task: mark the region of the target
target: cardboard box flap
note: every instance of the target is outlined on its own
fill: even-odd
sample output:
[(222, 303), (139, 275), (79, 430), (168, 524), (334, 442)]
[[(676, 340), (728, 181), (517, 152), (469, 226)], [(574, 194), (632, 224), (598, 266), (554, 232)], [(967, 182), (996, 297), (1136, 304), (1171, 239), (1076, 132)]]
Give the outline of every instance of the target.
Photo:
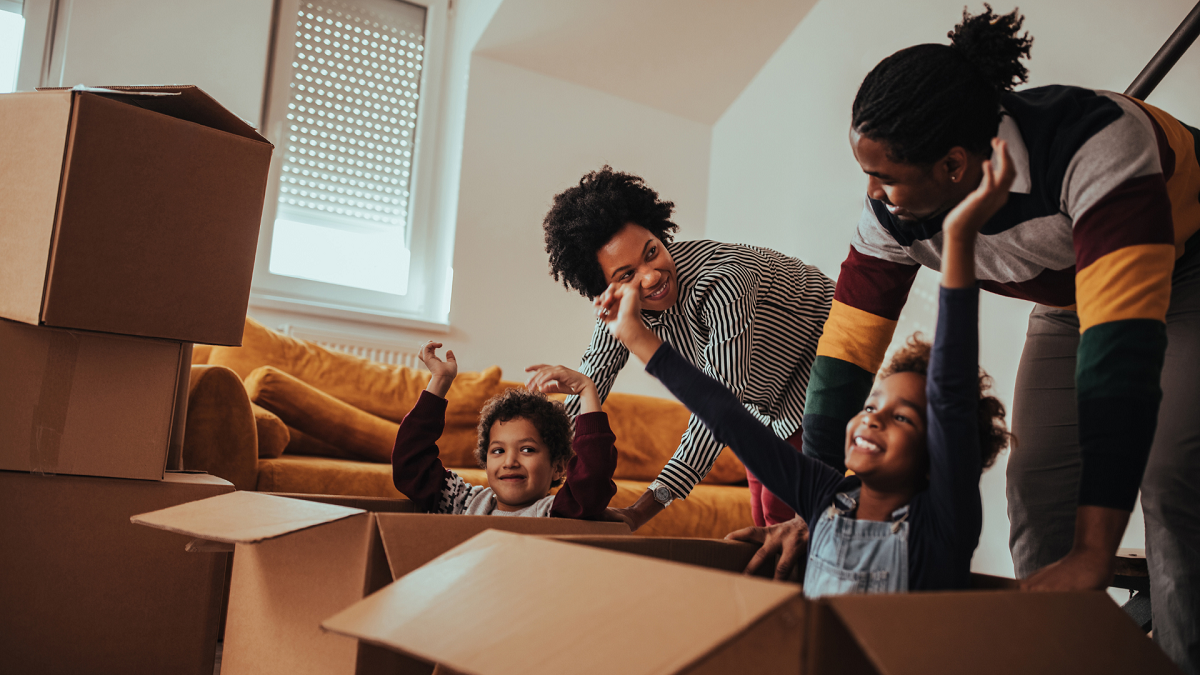
[(206, 93), (194, 85), (143, 85), (131, 86), (125, 85), (92, 87), (81, 84), (74, 87), (52, 88), (42, 88), (37, 91), (49, 91), (68, 90), (82, 94), (97, 95), (110, 98), (166, 115), (230, 133), (244, 138), (269, 144), (251, 125), (227, 109)]
[(458, 672), (503, 675), (619, 673), (630, 675), (674, 672), (696, 662), (771, 611), (800, 595), (796, 587), (738, 575), (489, 529), (324, 622), (323, 628), (446, 666)]
[(364, 513), (362, 509), (278, 497), (247, 491), (240, 491), (131, 517), (131, 522), (209, 540), (228, 543), (253, 543)]
[[(1105, 593), (1023, 593), (979, 592), (834, 597), (823, 600), (880, 675), (930, 675), (936, 673), (1133, 673), (1180, 673), (1164, 654)], [(813, 673), (837, 672), (840, 668), (814, 668)]]
[(631, 539), (629, 529), (624, 523), (551, 518), (538, 518), (428, 514), (387, 514), (377, 513), (376, 517), (384, 548), (393, 579), (399, 578), (428, 563), (438, 555), (449, 550), (485, 530), (494, 529), (520, 534), (543, 535), (603, 535), (605, 539)]

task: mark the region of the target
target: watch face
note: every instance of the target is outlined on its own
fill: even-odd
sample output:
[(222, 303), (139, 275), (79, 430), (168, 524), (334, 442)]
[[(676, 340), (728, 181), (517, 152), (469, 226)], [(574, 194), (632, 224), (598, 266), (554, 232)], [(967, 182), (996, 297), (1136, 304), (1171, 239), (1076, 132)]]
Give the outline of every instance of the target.
[(672, 500), (670, 489), (664, 486), (655, 487), (654, 496), (657, 501), (664, 504)]

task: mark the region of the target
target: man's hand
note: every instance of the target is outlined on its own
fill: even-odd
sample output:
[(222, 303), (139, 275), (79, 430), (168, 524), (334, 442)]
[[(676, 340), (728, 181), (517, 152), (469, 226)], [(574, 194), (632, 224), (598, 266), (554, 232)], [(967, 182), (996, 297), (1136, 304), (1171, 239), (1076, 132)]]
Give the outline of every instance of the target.
[(419, 358), (431, 372), (432, 376), (426, 390), (440, 398), (444, 398), (457, 374), (457, 362), (452, 350), (447, 350), (445, 361), (436, 355), (436, 349), (443, 347), (442, 343), (430, 341), (425, 344), (419, 353)]
[(533, 373), (526, 384), (527, 389), (545, 394), (558, 393), (580, 395), (581, 413), (600, 412), (601, 406), (596, 388), (592, 380), (583, 374), (560, 365), (554, 366), (540, 364), (527, 367), (524, 371)]
[(641, 316), (641, 290), (633, 284), (611, 284), (603, 293), (594, 300), (597, 316), (607, 327), (612, 335), (644, 363), (648, 362), (662, 342), (644, 323)]
[(753, 557), (745, 569), (745, 574), (754, 574), (772, 556), (778, 556), (774, 577), (777, 580), (787, 580), (807, 552), (809, 537), (809, 530), (806, 522), (798, 516), (789, 521), (767, 527), (749, 527), (738, 530), (727, 535), (724, 539), (742, 541), (761, 544), (760, 548)]
[(1066, 557), (1045, 567), (1021, 582), (1022, 590), (1051, 591), (1102, 590), (1112, 582), (1115, 566), (1114, 557), (1128, 521), (1129, 512), (1101, 506), (1081, 506), (1077, 508), (1074, 543), (1072, 549)]

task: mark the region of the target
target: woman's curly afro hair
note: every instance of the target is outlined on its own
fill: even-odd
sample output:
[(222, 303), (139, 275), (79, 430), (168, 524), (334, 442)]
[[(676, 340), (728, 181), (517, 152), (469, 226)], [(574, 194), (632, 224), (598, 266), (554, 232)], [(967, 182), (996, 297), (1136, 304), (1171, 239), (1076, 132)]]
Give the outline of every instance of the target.
[(552, 207), (543, 220), (546, 249), (553, 278), (590, 299), (600, 295), (608, 286), (597, 259), (597, 252), (628, 223), (632, 222), (646, 229), (665, 244), (670, 244), (678, 226), (669, 220), (675, 205), (671, 202), (659, 200), (657, 192), (646, 186), (642, 177), (615, 171), (607, 164), (600, 169), (582, 176), (578, 184), (556, 195)]
[[(520, 417), (530, 421), (537, 430), (549, 451), (551, 464), (565, 466), (573, 455), (571, 423), (562, 403), (548, 399), (544, 394), (524, 389), (510, 388), (487, 401), (480, 413), (475, 454), (478, 463), (481, 468), (486, 468), (488, 448), (490, 444), (490, 432), (495, 422), (507, 422)], [(552, 488), (562, 483), (561, 479), (553, 482)]]
[[(1000, 452), (1016, 440), (1005, 425), (1006, 410), (1002, 402), (994, 396), (987, 394), (992, 386), (992, 379), (980, 368), (978, 379), (978, 407), (977, 418), (982, 464), (984, 470), (992, 466)], [(932, 348), (931, 344), (921, 339), (919, 333), (909, 337), (904, 346), (895, 353), (889, 363), (879, 374), (879, 378), (885, 378), (897, 373), (911, 372), (926, 376)]]

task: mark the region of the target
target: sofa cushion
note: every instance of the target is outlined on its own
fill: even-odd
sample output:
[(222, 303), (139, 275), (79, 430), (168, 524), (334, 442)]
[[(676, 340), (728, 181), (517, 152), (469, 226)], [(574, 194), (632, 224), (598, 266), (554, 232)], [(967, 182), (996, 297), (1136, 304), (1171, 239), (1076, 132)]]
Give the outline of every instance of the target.
[(251, 407), (253, 414), (256, 428), (258, 444), (258, 457), (263, 458), (274, 458), (280, 456), (284, 451), (290, 440), (290, 434), (287, 426), (279, 417), (270, 411), (252, 402)]
[[(395, 498), (401, 496), (392, 483), (390, 465), (314, 457), (290, 457), (286, 455), (280, 458), (259, 461), (258, 487), (259, 491), (357, 495)], [(752, 525), (748, 487), (701, 485), (696, 487), (686, 500), (678, 500), (634, 534), (652, 536), (719, 538), (732, 531)], [(644, 493), (647, 482), (617, 480), (618, 493), (609, 504), (614, 507), (628, 506)], [(481, 469), (454, 469), (465, 481), (486, 486), (486, 473)]]
[[(244, 379), (261, 366), (272, 366), (358, 409), (397, 423), (411, 410), (432, 376), (426, 371), (374, 362), (359, 357), (326, 349), (312, 343), (284, 336), (247, 318), (242, 347), (213, 347), (207, 363), (228, 367)], [(479, 372), (459, 373), (448, 393), (447, 428), (470, 428), (473, 434), (479, 411), (486, 400), (499, 392), (500, 368), (493, 366)]]

